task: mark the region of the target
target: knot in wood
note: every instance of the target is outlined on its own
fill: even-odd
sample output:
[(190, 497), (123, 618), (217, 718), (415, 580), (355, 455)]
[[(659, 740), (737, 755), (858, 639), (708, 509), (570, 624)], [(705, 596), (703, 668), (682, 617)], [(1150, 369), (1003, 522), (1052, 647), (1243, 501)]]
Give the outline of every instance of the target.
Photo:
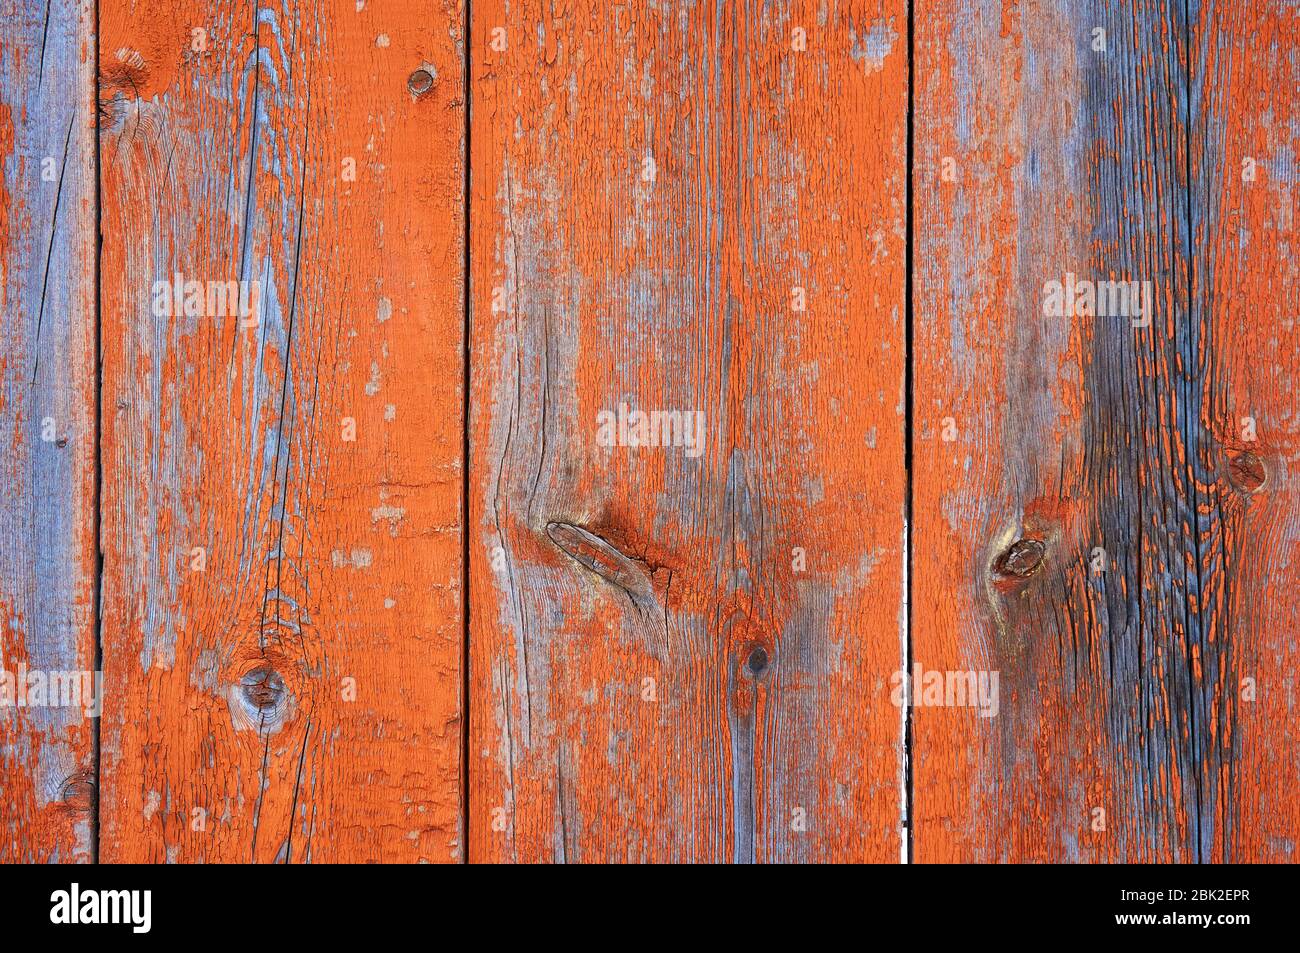
[(1003, 553), (998, 558), (995, 564), (995, 569), (1000, 575), (1018, 578), (1028, 578), (1040, 569), (1046, 553), (1046, 546), (1038, 539), (1020, 539), (1015, 542)]
[(77, 811), (88, 811), (93, 808), (96, 798), (96, 787), (92, 779), (84, 773), (80, 773), (67, 778), (63, 783), (60, 790), (59, 800), (67, 807)]
[(250, 670), (241, 680), (241, 691), (246, 702), (253, 708), (260, 711), (275, 710), (285, 695), (285, 685), (281, 676), (268, 666)]
[(1247, 450), (1231, 456), (1229, 460), (1229, 479), (1237, 488), (1245, 492), (1254, 492), (1265, 482), (1266, 474), (1262, 460), (1254, 452)]

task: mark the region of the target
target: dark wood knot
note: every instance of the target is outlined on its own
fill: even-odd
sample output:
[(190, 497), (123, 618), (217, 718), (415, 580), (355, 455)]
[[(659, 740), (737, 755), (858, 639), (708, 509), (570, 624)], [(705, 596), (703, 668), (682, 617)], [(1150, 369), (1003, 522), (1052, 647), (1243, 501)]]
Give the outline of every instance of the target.
[(94, 807), (97, 795), (96, 786), (92, 778), (86, 773), (82, 772), (71, 776), (64, 781), (60, 790), (59, 801), (67, 808), (75, 811), (88, 812)]
[(999, 575), (1017, 578), (1028, 578), (1040, 569), (1045, 558), (1046, 548), (1042, 541), (1035, 539), (1019, 539), (999, 556), (995, 563), (995, 570)]
[(1254, 492), (1262, 486), (1266, 478), (1266, 472), (1263, 462), (1258, 455), (1251, 451), (1246, 450), (1235, 453), (1230, 453), (1228, 467), (1229, 478), (1232, 484), (1243, 492)]
[(561, 551), (593, 573), (626, 592), (638, 607), (645, 608), (655, 604), (655, 596), (646, 571), (642, 565), (602, 538), (574, 524), (552, 521), (545, 526), (548, 537)]
[(277, 709), (284, 697), (286, 689), (282, 677), (270, 667), (260, 667), (247, 672), (241, 680), (241, 692), (248, 705), (256, 710), (264, 712)]

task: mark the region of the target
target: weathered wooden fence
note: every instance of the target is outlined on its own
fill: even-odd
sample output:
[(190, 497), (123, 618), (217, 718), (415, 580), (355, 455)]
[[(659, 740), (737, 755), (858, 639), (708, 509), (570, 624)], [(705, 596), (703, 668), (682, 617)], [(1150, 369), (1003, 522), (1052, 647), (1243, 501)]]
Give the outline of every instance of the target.
[(7, 861), (1294, 861), (1300, 828), (1300, 439), (1296, 240), (1300, 8), (1286, 1), (924, 0), (630, 3), (134, 0), (0, 0), (0, 420), (5, 442), (0, 521), (0, 859)]

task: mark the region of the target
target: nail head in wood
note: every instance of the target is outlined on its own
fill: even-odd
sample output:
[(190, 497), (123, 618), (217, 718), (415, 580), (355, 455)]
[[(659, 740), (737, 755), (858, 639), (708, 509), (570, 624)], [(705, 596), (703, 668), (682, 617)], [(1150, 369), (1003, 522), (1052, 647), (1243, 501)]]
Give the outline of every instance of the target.
[(411, 73), (408, 79), (408, 88), (414, 95), (419, 96), (423, 95), (429, 91), (433, 86), (434, 82), (434, 77), (428, 70), (421, 68)]

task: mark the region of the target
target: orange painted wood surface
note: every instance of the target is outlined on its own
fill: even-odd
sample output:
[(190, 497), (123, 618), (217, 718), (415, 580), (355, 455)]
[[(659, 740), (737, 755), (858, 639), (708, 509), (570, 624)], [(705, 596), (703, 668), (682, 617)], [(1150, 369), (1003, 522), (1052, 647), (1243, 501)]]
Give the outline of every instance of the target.
[[(101, 4), (101, 132), (103, 223), (103, 663), (109, 699), (102, 726), (101, 857), (109, 861), (451, 861), (461, 856), (461, 534), (464, 127), (463, 20), (460, 5), (390, 6), (342, 0), (304, 6), (109, 1)], [(254, 307), (222, 316), (220, 299), (203, 297), (203, 314), (167, 306), (175, 275), (183, 282), (246, 282)]]
[(951, 0), (677, 4), (326, 1), (306, 6), (202, 0), (0, 1), (0, 422), (7, 441), (0, 498), (0, 672), (103, 674), (102, 718), (80, 705), (0, 705), (0, 861), (299, 862), (1294, 861), (1300, 826), (1297, 696), (1300, 542), (1296, 213), (1300, 10), (1287, 1)]
[[(890, 703), (888, 677), (898, 666), (903, 599), (907, 21), (904, 3), (871, 2), (826, 7), (814, 4), (641, 7), (472, 4), (472, 365), (468, 547), (471, 578), (469, 817), (471, 861), (895, 861), (900, 854), (901, 710)], [(680, 412), (703, 422), (701, 442), (655, 429), (654, 446), (629, 446), (616, 421), (633, 413)]]
[(1203, 103), (1194, 121), (1192, 160), (1197, 171), (1195, 305), (1212, 325), (1216, 344), (1212, 405), (1232, 493), (1225, 493), (1226, 543), (1220, 557), (1232, 570), (1222, 609), (1232, 653), (1232, 676), (1222, 680), (1222, 697), (1233, 696), (1235, 722), (1225, 720), (1222, 731), (1230, 734), (1234, 757), (1220, 781), (1226, 793), (1223, 830), (1208, 859), (1245, 862), (1300, 863), (1300, 721), (1295, 717), (1300, 695), (1295, 676), (1300, 663), (1300, 423), (1296, 386), (1300, 376), (1300, 285), (1296, 223), (1300, 210), (1300, 110), (1295, 101), (1300, 82), (1300, 9), (1286, 2), (1204, 4), (1189, 24), (1194, 87)]
[[(1296, 10), (1287, 4), (1040, 3), (1027, 6), (939, 0), (918, 4), (915, 22), (915, 246), (913, 658), (925, 671), (997, 673), (999, 713), (985, 718), (977, 708), (913, 705), (914, 857), (920, 861), (1293, 861), (1299, 789), (1295, 764), (1295, 588), (1300, 530), (1295, 515), (1297, 337), (1289, 289), (1294, 288)], [(1125, 316), (1115, 302), (1050, 314), (1052, 281), (1149, 281), (1151, 308)], [(1243, 160), (1255, 156), (1259, 174), (1243, 183)]]
[(95, 721), (98, 696), (95, 690), (95, 473), (96, 469), (94, 81), (95, 31), (93, 4), (73, 2), (30, 3), (0, 2), (0, 324), (0, 501), (0, 862), (82, 862), (94, 859)]

